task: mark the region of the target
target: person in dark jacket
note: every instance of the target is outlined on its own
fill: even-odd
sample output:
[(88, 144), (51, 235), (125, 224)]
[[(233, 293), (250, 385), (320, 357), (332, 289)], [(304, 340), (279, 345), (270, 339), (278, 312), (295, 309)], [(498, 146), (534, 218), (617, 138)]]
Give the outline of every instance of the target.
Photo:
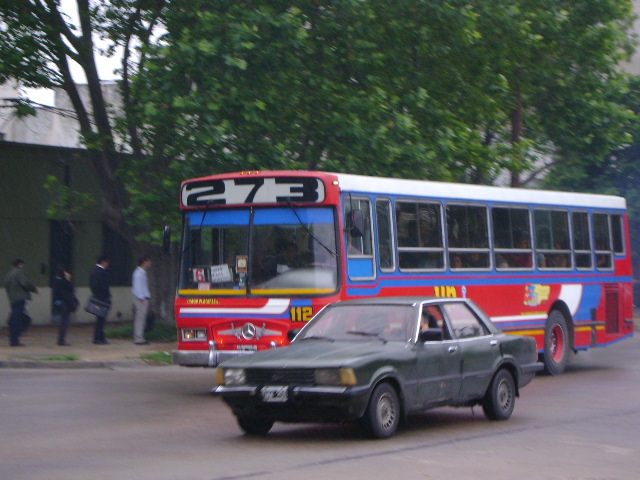
[(24, 261), (20, 259), (16, 259), (12, 264), (12, 268), (5, 278), (4, 284), (11, 307), (11, 315), (9, 321), (10, 330), (9, 332), (10, 346), (15, 347), (24, 346), (20, 341), (19, 337), (25, 329), (25, 309), (26, 301), (31, 299), (31, 293), (38, 293), (37, 289), (29, 280), (24, 270)]
[(53, 283), (53, 292), (54, 314), (59, 318), (59, 328), (57, 345), (64, 346), (70, 345), (66, 341), (66, 335), (69, 323), (70, 314), (76, 310), (78, 305), (78, 301), (76, 297), (74, 288), (71, 282), (71, 273), (64, 266), (58, 266)]
[[(90, 288), (93, 296), (97, 299), (107, 303), (111, 303), (111, 295), (110, 288), (111, 282), (110, 273), (108, 269), (110, 261), (108, 256), (102, 255), (97, 258), (96, 264), (90, 275)], [(93, 341), (94, 344), (108, 344), (104, 332), (104, 326), (106, 322), (106, 313), (103, 317), (96, 315), (96, 322)]]

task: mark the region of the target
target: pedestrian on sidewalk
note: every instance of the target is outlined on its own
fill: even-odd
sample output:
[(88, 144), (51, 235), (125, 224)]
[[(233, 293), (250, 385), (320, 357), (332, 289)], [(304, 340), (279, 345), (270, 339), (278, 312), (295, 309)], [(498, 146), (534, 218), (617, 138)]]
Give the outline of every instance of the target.
[(147, 270), (152, 266), (152, 261), (150, 255), (144, 255), (140, 257), (137, 268), (134, 271), (132, 277), (132, 293), (134, 297), (134, 312), (133, 335), (134, 344), (141, 345), (150, 343), (144, 338), (144, 334), (147, 314), (149, 310), (150, 293)]
[(26, 328), (26, 318), (25, 309), (26, 301), (31, 299), (31, 293), (38, 293), (38, 289), (30, 282), (24, 270), (25, 265), (24, 261), (20, 259), (16, 259), (12, 264), (12, 268), (5, 277), (4, 284), (11, 306), (11, 313), (9, 321), (9, 334), (10, 346), (14, 347), (25, 346), (20, 341), (20, 336)]
[(53, 282), (53, 293), (54, 315), (59, 319), (59, 327), (57, 344), (60, 346), (66, 346), (70, 345), (66, 341), (66, 335), (69, 323), (69, 318), (71, 313), (76, 311), (79, 302), (75, 294), (75, 290), (71, 282), (72, 275), (68, 269), (63, 266), (59, 266), (56, 271), (56, 275)]
[[(95, 266), (90, 275), (90, 287), (93, 297), (103, 302), (111, 304), (111, 294), (110, 290), (111, 280), (111, 276), (108, 269), (110, 262), (109, 256), (103, 254), (98, 257)], [(96, 315), (96, 321), (93, 340), (93, 343), (98, 345), (110, 343), (105, 339), (104, 328), (108, 311), (104, 316)]]

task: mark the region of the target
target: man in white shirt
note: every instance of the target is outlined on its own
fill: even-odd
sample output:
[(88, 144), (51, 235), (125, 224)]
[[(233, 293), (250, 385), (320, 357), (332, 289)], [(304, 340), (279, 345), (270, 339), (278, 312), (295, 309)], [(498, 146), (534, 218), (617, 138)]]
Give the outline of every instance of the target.
[(135, 314), (133, 328), (133, 339), (135, 344), (140, 345), (148, 344), (144, 337), (146, 318), (149, 307), (150, 292), (149, 287), (147, 271), (150, 268), (152, 261), (149, 255), (144, 255), (139, 259), (138, 266), (134, 271), (132, 278), (132, 291), (134, 298), (134, 310)]

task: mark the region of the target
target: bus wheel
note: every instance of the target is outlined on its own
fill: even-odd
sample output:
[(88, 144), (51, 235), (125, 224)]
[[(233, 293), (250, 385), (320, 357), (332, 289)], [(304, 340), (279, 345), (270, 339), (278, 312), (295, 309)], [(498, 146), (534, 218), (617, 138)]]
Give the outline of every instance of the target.
[(545, 368), (545, 372), (550, 375), (562, 374), (569, 360), (571, 349), (571, 338), (564, 314), (557, 310), (553, 310), (547, 320), (545, 330), (543, 360)]
[(274, 420), (267, 417), (263, 417), (250, 415), (237, 415), (237, 421), (242, 430), (249, 435), (258, 435), (263, 436), (268, 433), (274, 424)]
[(491, 420), (505, 420), (510, 417), (515, 407), (516, 391), (515, 382), (511, 373), (505, 369), (501, 369), (496, 373), (482, 402), (483, 411), (486, 417)]
[(380, 383), (374, 390), (369, 402), (369, 404), (361, 421), (365, 429), (372, 437), (381, 439), (388, 438), (394, 435), (397, 429), (401, 419), (401, 411), (398, 396), (394, 388), (388, 383)]

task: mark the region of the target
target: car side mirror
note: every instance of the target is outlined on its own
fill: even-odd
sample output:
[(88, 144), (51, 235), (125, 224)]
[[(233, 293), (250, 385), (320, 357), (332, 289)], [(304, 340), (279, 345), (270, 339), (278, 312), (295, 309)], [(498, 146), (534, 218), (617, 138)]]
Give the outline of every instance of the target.
[(427, 342), (444, 341), (444, 330), (441, 328), (430, 328), (420, 332), (418, 339), (422, 342)]
[(294, 339), (301, 330), (300, 328), (296, 329), (295, 329), (288, 331), (287, 337), (288, 335), (288, 340), (291, 341)]

